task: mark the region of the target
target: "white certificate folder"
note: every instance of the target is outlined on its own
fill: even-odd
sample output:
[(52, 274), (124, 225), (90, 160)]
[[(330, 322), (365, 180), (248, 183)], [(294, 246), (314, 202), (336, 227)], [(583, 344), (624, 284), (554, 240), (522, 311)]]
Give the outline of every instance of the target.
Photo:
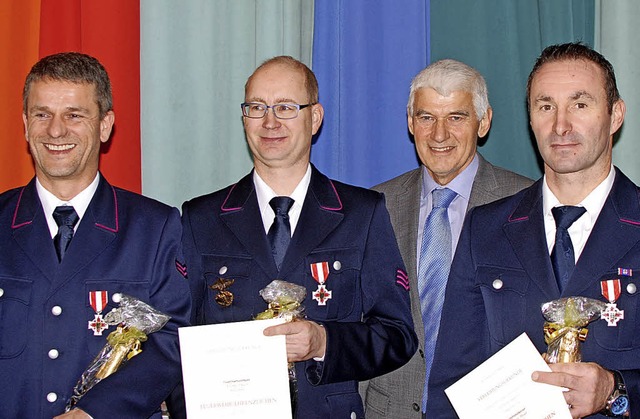
[(551, 371), (527, 335), (523, 333), (518, 337), (475, 369), (445, 390), (460, 419), (518, 419), (522, 418), (533, 419), (572, 419), (564, 398), (562, 388), (535, 382), (530, 378), (533, 371)]
[(270, 326), (282, 323), (283, 319), (271, 319), (187, 327), (179, 328), (179, 335), (187, 415), (189, 419), (210, 418), (292, 418), (285, 337), (281, 335), (268, 337), (263, 335), (263, 330)]

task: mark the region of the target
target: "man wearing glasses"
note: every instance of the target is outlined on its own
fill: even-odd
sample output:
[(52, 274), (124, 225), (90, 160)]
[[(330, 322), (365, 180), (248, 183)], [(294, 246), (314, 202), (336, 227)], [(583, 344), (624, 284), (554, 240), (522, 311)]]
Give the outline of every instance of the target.
[(417, 339), (413, 330), (406, 274), (382, 194), (330, 180), (310, 164), (311, 139), (321, 126), (324, 110), (318, 102), (318, 86), (315, 76), (306, 65), (290, 57), (281, 56), (270, 59), (257, 68), (245, 84), (245, 102), (241, 105), (246, 136), (254, 161), (254, 170), (237, 183), (219, 191), (186, 202), (183, 206), (184, 248), (194, 300), (193, 325), (251, 320), (268, 306), (258, 293), (276, 278), (306, 287), (305, 308), (306, 319), (265, 329), (265, 335), (286, 335), (288, 361), (295, 363), (298, 391), (295, 416), (299, 418), (364, 418), (364, 413), (357, 382), (394, 370), (407, 362), (416, 350)]

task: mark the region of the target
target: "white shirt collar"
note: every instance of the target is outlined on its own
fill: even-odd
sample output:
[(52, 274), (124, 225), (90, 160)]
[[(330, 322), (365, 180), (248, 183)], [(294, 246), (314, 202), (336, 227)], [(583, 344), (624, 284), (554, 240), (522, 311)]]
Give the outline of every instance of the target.
[(460, 173), (446, 185), (442, 186), (436, 183), (429, 174), (425, 166), (423, 164), (423, 177), (422, 194), (421, 198), (425, 199), (429, 198), (433, 190), (439, 188), (448, 188), (454, 191), (459, 196), (465, 200), (465, 212), (466, 210), (466, 203), (469, 201), (473, 184), (479, 167), (479, 159), (476, 152), (471, 163)]
[[(254, 169), (253, 175), (253, 179), (259, 207), (265, 230), (267, 233), (274, 220), (275, 214), (269, 203), (272, 198), (278, 195), (274, 192), (272, 188), (268, 186)], [(289, 212), (289, 219), (292, 235), (295, 230), (310, 183), (311, 177), (311, 165), (309, 164), (306, 172), (290, 196), (295, 201)]]
[[(612, 165), (610, 171), (604, 180), (591, 192), (587, 196), (584, 200), (577, 205), (585, 208), (591, 220), (594, 224), (612, 188), (615, 178), (615, 171)], [(550, 189), (545, 175), (543, 179), (543, 201), (544, 215), (553, 217), (551, 209), (555, 207), (564, 205), (566, 204), (560, 202)]]
[(80, 219), (74, 228), (77, 229), (85, 214), (92, 198), (96, 191), (100, 180), (100, 175), (98, 172), (90, 185), (70, 200), (66, 201), (61, 200), (45, 188), (36, 177), (36, 189), (44, 211), (47, 222), (52, 238), (57, 234), (58, 227), (53, 217), (53, 212), (57, 206), (65, 205), (69, 205), (73, 206)]
[[(612, 164), (609, 175), (590, 193), (577, 205), (585, 208), (587, 216), (583, 215), (569, 227), (568, 231), (572, 241), (576, 261), (577, 261), (584, 247), (611, 190), (615, 179), (615, 170)], [(556, 224), (551, 210), (555, 207), (564, 205), (558, 199), (549, 188), (546, 177), (544, 175), (542, 188), (544, 224), (548, 248), (550, 253), (553, 248), (555, 242)]]

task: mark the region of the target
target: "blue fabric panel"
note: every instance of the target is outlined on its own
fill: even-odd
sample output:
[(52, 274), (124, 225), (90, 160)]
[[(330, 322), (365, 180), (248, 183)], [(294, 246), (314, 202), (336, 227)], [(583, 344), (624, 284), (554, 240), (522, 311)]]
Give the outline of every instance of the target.
[(429, 0), (388, 1), (384, 0), (341, 0), (337, 1), (316, 1), (314, 15), (313, 69), (319, 81), (320, 101), (325, 109), (324, 123), (312, 149), (311, 160), (322, 171), (331, 177), (349, 183), (369, 187), (414, 168), (419, 164), (407, 125), (406, 107), (411, 79), (428, 64), (429, 50)]

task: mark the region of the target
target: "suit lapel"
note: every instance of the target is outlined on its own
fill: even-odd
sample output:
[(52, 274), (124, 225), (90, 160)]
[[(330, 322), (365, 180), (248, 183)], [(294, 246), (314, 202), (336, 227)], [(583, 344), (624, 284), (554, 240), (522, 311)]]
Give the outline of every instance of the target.
[(494, 194), (494, 192), (498, 185), (491, 165), (478, 153), (479, 164), (477, 172), (473, 182), (467, 211), (473, 207), (486, 204), (501, 197)]
[(640, 208), (637, 187), (623, 174), (616, 169), (616, 179), (578, 261), (565, 291), (565, 295), (579, 295), (584, 294), (585, 290), (593, 286), (594, 282), (585, 278), (597, 280), (603, 276), (607, 271), (614, 269), (621, 256), (625, 254), (640, 241)]
[(254, 259), (269, 276), (275, 279), (277, 275), (277, 269), (266, 236), (253, 182), (253, 171), (231, 188), (220, 209), (220, 217)]
[(509, 241), (518, 259), (531, 279), (550, 300), (558, 297), (559, 291), (552, 268), (545, 238), (542, 199), (542, 180), (538, 180), (532, 187), (527, 189), (521, 201), (503, 226), (503, 230)]
[(311, 180), (299, 220), (281, 267), (281, 275), (283, 276), (289, 271), (297, 266), (301, 260), (313, 251), (341, 222), (344, 216), (342, 202), (339, 195), (332, 182), (312, 166)]
[(402, 255), (408, 255), (404, 261), (410, 280), (411, 308), (416, 332), (420, 342), (424, 342), (424, 329), (420, 303), (417, 273), (418, 267), (417, 243), (420, 205), (424, 168), (421, 166), (412, 172), (410, 177), (401, 185), (402, 189), (395, 194), (390, 194), (385, 196), (394, 227), (398, 244)]
[[(410, 255), (409, 261), (405, 261), (407, 269), (411, 277), (415, 277), (417, 273), (417, 240), (418, 234), (417, 227), (419, 223), (420, 201), (422, 186), (423, 167), (415, 171), (415, 175), (408, 179), (404, 185), (404, 189), (394, 196), (385, 198), (394, 201), (389, 203), (391, 207), (396, 208), (394, 224), (398, 226), (397, 239), (402, 254)], [(417, 283), (414, 288), (417, 296)]]
[(59, 267), (57, 278), (57, 282), (61, 285), (65, 283), (90, 263), (113, 242), (122, 228), (122, 221), (118, 212), (118, 199), (114, 188), (101, 176), (98, 187), (80, 223), (63, 260)]
[(33, 263), (50, 282), (53, 282), (56, 273), (58, 269), (59, 265), (49, 230), (37, 192), (34, 178), (29, 184), (22, 189), (16, 207), (11, 227), (13, 231), (13, 237), (19, 247), (23, 250)]

